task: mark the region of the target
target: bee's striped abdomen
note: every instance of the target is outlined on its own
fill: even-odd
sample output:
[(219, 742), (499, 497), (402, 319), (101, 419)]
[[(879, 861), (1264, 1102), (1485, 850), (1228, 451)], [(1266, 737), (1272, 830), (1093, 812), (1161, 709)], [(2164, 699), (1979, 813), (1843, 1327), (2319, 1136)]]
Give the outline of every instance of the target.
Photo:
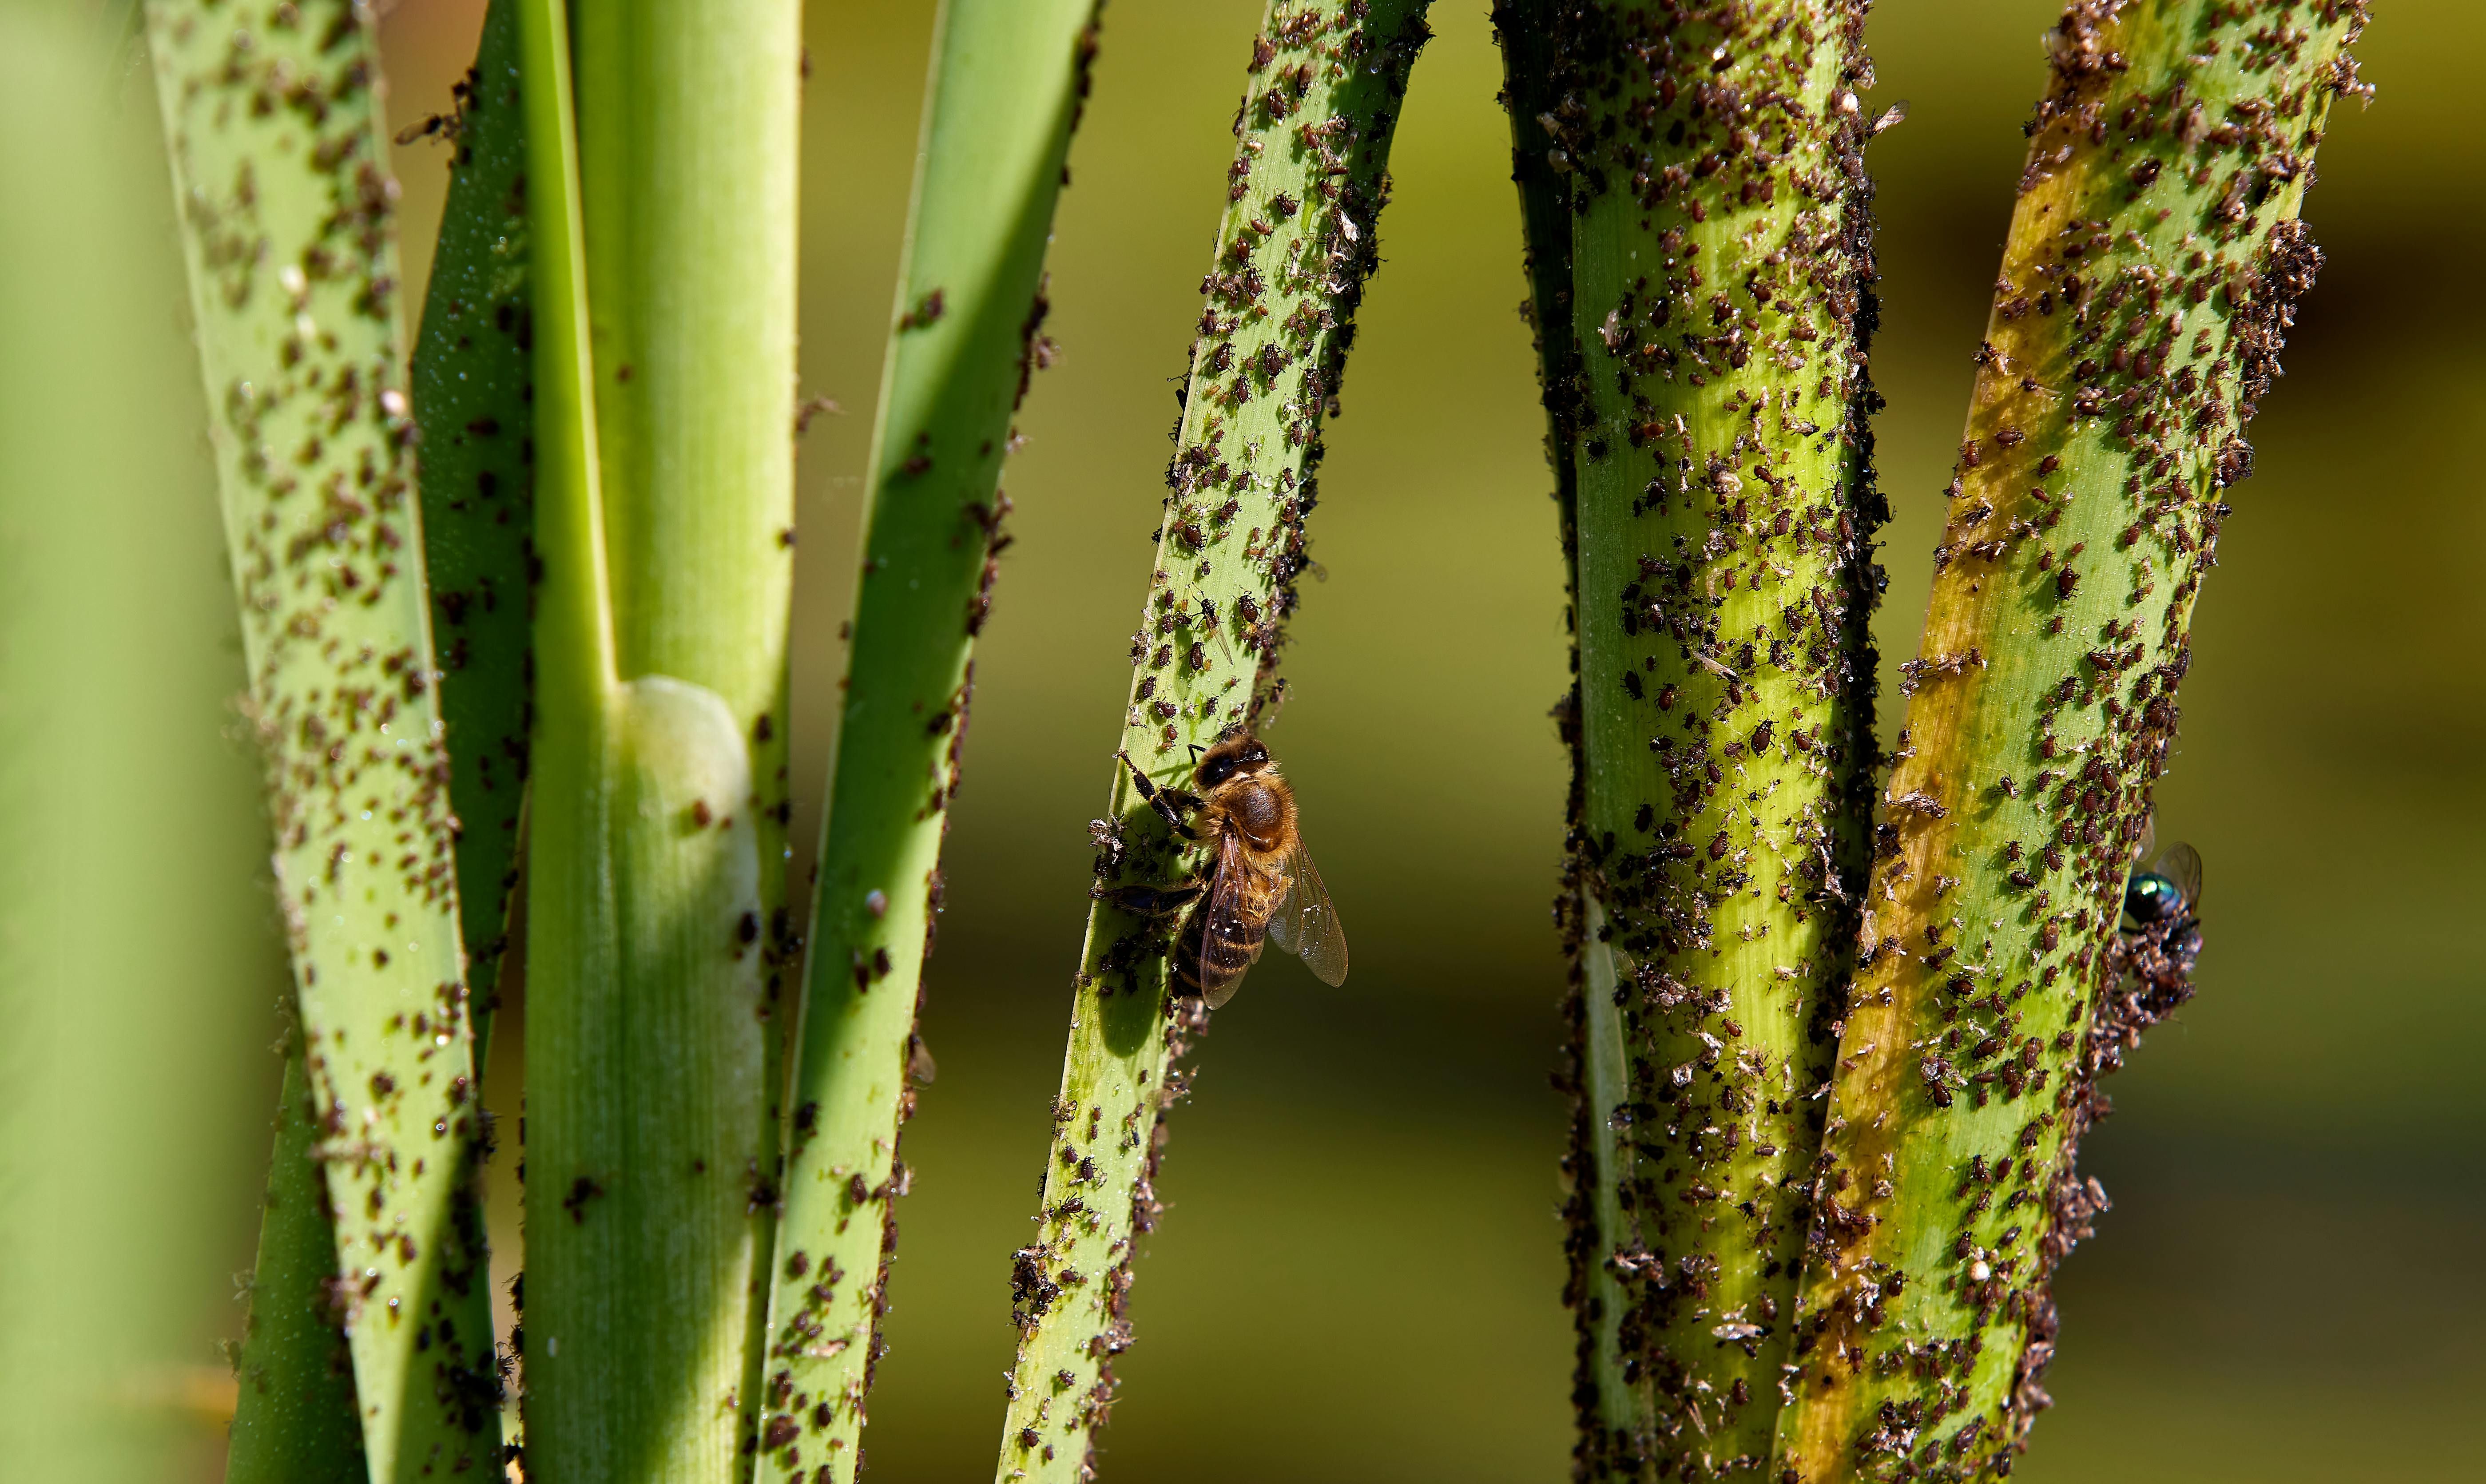
[(1205, 903), (1188, 921), (1175, 954), (1174, 973), (1182, 993), (1202, 996), (1213, 1005), (1221, 1003), (1257, 957), (1266, 939), (1268, 909), (1275, 897), (1257, 893), (1244, 893), (1223, 910)]

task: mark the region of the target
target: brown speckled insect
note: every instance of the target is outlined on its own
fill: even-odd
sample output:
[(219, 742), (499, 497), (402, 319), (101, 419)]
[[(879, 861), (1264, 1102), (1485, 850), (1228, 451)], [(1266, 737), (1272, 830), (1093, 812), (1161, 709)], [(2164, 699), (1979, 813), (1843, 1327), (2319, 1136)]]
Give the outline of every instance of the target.
[(1144, 799), (1182, 838), (1212, 841), (1216, 858), (1209, 878), (1167, 887), (1126, 887), (1107, 894), (1117, 905), (1145, 916), (1162, 916), (1206, 897), (1189, 919), (1175, 950), (1174, 970), (1184, 992), (1202, 997), (1212, 1009), (1229, 1000), (1267, 941), (1301, 957), (1315, 976), (1333, 986), (1342, 983), (1348, 970), (1348, 953), (1334, 906), (1302, 840), (1294, 796), (1261, 742), (1246, 731), (1225, 737), (1200, 756), (1195, 771), (1197, 792), (1154, 785), (1125, 753), (1119, 753)]

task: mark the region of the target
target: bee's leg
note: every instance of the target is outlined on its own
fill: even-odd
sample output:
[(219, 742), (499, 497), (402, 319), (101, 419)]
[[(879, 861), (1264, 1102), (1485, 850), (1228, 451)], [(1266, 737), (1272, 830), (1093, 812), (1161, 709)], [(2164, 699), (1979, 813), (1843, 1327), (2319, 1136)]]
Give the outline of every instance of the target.
[(1157, 788), (1122, 749), (1115, 755), (1124, 761), (1143, 799), (1183, 838), (1197, 840), (1201, 837), (1182, 817), (1182, 811), (1197, 809), (1201, 802), (1196, 795), (1173, 787)]
[(1154, 919), (1169, 916), (1199, 898), (1205, 890), (1205, 882), (1194, 880), (1170, 886), (1136, 884), (1111, 888), (1092, 888), (1091, 895), (1134, 916)]

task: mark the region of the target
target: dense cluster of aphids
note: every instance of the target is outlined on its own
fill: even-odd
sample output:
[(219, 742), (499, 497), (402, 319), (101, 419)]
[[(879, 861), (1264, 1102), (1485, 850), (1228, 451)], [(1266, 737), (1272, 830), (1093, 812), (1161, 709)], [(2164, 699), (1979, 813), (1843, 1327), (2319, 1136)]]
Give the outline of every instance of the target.
[(1782, 1477), (1965, 1478), (2006, 1471), (2045, 1396), (2039, 1381), (2055, 1342), (2052, 1268), (2103, 1208), (2103, 1192), (2073, 1170), (2077, 1135), (2105, 1106), (2095, 1082), (2191, 991), (2189, 944), (2117, 930), (2131, 869), (2177, 726), (2192, 611), (2228, 509), (2221, 496), (2251, 468), (2242, 429), (2277, 371), (2277, 349), (2318, 260), (2295, 216), (2332, 96), (2359, 88), (2342, 51), (2362, 12), (2333, 0), (2131, 6), (2083, 0), (2052, 36), (2056, 81), (2038, 115), (1950, 499), (1923, 650), (1904, 672), (1913, 702), (1886, 799), (1857, 979), (1849, 995), (1824, 1153), (1779, 1464)]
[[(1333, 415), (1365, 281), (1378, 264), (1377, 221), (1388, 197), (1387, 154), (1411, 66), (1426, 36), (1423, 0), (1330, 0), (1271, 5), (1251, 50), (1217, 248), (1205, 277), (1147, 598), (1129, 651), (1136, 672), (1121, 743), (1138, 764), (1161, 775), (1233, 728), (1266, 726), (1284, 696), (1276, 660), (1300, 577), (1311, 565), (1304, 526), (1317, 501), (1322, 420)], [(1092, 1477), (1094, 1433), (1111, 1412), (1113, 1358), (1129, 1345), (1133, 1242), (1155, 1224), (1164, 1108), (1182, 1092), (1181, 1054), (1205, 1022), (1200, 1003), (1166, 992), (1168, 959), (1180, 921), (1143, 921), (1099, 901), (1081, 976), (1073, 1045), (1041, 1186), (1037, 1234), (1013, 1265), (1013, 1307), (1022, 1331), (1003, 1462), (1032, 1477)], [(1172, 884), (1202, 867), (1123, 783), (1124, 813), (1094, 824), (1098, 882)], [(1132, 1030), (1131, 1006), (1148, 1015), (1140, 1051), (1110, 1045), (1109, 1025)]]
[[(1179, 754), (1181, 743), (1203, 746), (1235, 727), (1267, 725), (1284, 697), (1276, 663), (1300, 576), (1311, 567), (1305, 522), (1317, 502), (1322, 420), (1334, 414), (1365, 283), (1379, 263), (1377, 223), (1388, 197), (1387, 150), (1415, 54), (1427, 37), (1421, 4), (1274, 5), (1252, 48), (1246, 92), (1233, 125), (1239, 146), (1227, 177), (1227, 207), (1198, 322), (1149, 591), (1129, 652), (1136, 671), (1123, 745), (1138, 758)], [(1115, 852), (1098, 857), (1099, 872), (1159, 881), (1177, 868), (1163, 832), (1146, 824), (1136, 839), (1114, 828)], [(1111, 984), (1164, 952), (1162, 943), (1125, 935), (1091, 970)]]
[[(1389, 191), (1383, 161), (1410, 64), (1426, 36), (1420, 5), (1275, 5), (1254, 49), (1246, 94), (1233, 124), (1239, 147), (1228, 174), (1228, 210), (1203, 296), (1172, 460), (1156, 571), (1131, 657), (1139, 670), (1130, 727), (1134, 756), (1172, 751), (1178, 741), (1202, 742), (1235, 725), (1265, 720), (1279, 701), (1274, 658), (1309, 561), (1304, 521), (1317, 502), (1322, 418), (1334, 414), (1365, 281), (1379, 263), (1376, 225)], [(1250, 656), (1252, 688), (1237, 697), (1237, 656)]]
[[(487, 1321), (458, 1331), (456, 1310), (483, 1282), (482, 1223), (464, 1176), (482, 1122), (470, 1054), (469, 995), (457, 962), (450, 777), (422, 612), (420, 529), (409, 478), (416, 431), (399, 377), (392, 216), (396, 194), (374, 127), (373, 72), (364, 14), (349, 5), (275, 5), (168, 16), (152, 37), (191, 271), (250, 679), (245, 706), (266, 768), (278, 890), (296, 967), (307, 1061), (341, 1246), (361, 1255), (365, 1278), (331, 1289), (341, 1322), (375, 1324), (374, 1304), (415, 1339), (451, 1426), (473, 1433), (488, 1425), (498, 1398)], [(414, 1301), (382, 1290), (419, 1265), (437, 1279)], [(374, 898), (398, 905), (383, 923), (364, 921)], [(417, 963), (440, 976), (427, 985), (405, 982)], [(397, 953), (408, 940), (428, 940), (422, 953)]]
[[(1497, 14), (1512, 55), (1551, 41), (1540, 75), (1510, 79), (1523, 188), (1567, 199), (1569, 282), (1548, 293), (1544, 211), (1530, 207), (1537, 327), (1557, 466), (1576, 469), (1579, 687), (1557, 715), (1584, 750), (1561, 918), (1566, 938), (1581, 946), (1585, 892), (1601, 913), (1618, 984), (1613, 1005), (1578, 1001), (1566, 1087), (1575, 1097), (1567, 1295), (1580, 1320), (1580, 1471), (1589, 1475), (1752, 1467), (1764, 1452), (1805, 1213), (1800, 1169), (1816, 1134), (1830, 1039), (1820, 995), (1842, 976), (1863, 872), (1871, 769), (1869, 614), (1880, 586), (1869, 540), (1884, 512), (1870, 480), (1871, 225), (1862, 149), (1872, 130), (1855, 92), (1868, 83), (1856, 4), (1512, 6)], [(1624, 1064), (1601, 1069), (1581, 1052), (1596, 1019), (1617, 1023)], [(1601, 1131), (1612, 1130), (1623, 1168), (1599, 1168)], [(1623, 1230), (1600, 1229), (1599, 1199), (1619, 1211)]]

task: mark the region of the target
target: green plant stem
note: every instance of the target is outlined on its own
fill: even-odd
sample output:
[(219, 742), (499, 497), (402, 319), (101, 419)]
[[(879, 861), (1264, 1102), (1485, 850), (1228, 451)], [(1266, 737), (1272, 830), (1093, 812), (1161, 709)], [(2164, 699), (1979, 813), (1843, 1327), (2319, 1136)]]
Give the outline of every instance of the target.
[(947, 0), (937, 23), (912, 216), (879, 401), (849, 664), (817, 875), (768, 1335), (760, 1474), (788, 1481), (852, 1473), (885, 1311), (896, 1201), (907, 1184), (898, 1141), (915, 1098), (907, 1084), (949, 803), (956, 791), (972, 690), (974, 642), (990, 610), (1007, 501), (996, 489), (1015, 410), (1041, 357), (1042, 271), (1055, 207), (1095, 43), (1096, 0)]
[(2137, 1013), (2105, 958), (2174, 729), (2190, 618), (2226, 508), (2219, 495), (2251, 466), (2240, 431), (2275, 373), (2279, 340), (2318, 261), (2297, 218), (2332, 95), (2359, 89), (2344, 51), (2364, 19), (2361, 4), (2083, 3), (2051, 37), (2056, 77), (2035, 123), (1984, 344), (1920, 654), (1906, 669), (1913, 697), (1890, 783), (1858, 973), (1846, 1004), (1791, 1374), (1772, 1471), (1800, 1480), (1995, 1477), (2007, 1472), (2045, 1396), (2038, 1383), (2056, 1341), (2051, 1271), (2103, 1204), (2072, 1168), (2076, 1136), (2101, 1109), (2094, 1086), (2155, 1012)]
[(529, 829), (529, 1267), (525, 1327), (528, 1452), (537, 1478), (720, 1480), (739, 1475), (757, 1407), (759, 1325), (777, 1177), (775, 1010), (793, 936), (782, 911), (786, 800), (783, 718), (791, 504), (794, 142), (800, 47), (791, 5), (751, 6), (723, 16), (646, 4), (579, 12), (575, 102), (568, 69), (569, 20), (552, 0), (532, 0), (520, 20), (536, 293), (538, 497), (537, 740)]
[(1579, 700), (1587, 782), (1573, 824), (1586, 893), (1587, 986), (1580, 1041), (1593, 1199), (1574, 1202), (1577, 1315), (1587, 1360), (1579, 1381), (1582, 1470), (1589, 1477), (1698, 1476), (1756, 1467), (1768, 1454), (1820, 1112), (1808, 1098), (1828, 1070), (1823, 992), (1844, 977), (1866, 838), (1872, 664), (1866, 622), (1877, 590), (1865, 540), (1882, 516), (1869, 473), (1870, 219), (1862, 167), (1863, 6), (1842, 0), (1707, 7), (1609, 4), (1576, 8), (1559, 23), (1547, 118), (1574, 200), (1571, 325), (1577, 334)]
[(528, 548), (534, 535), (532, 467), (527, 453), (533, 421), (524, 128), (519, 100), (515, 0), (494, 0), (487, 11), (475, 66), (461, 91), (454, 126), (452, 178), (410, 377), (415, 417), (425, 433), (419, 476), (433, 629), (440, 666), (440, 703), (449, 744), (452, 802), (460, 823), (456, 857), (479, 1066), (485, 1061), (516, 875), (528, 755), (530, 634)]
[[(1426, 38), (1425, 0), (1273, 4), (1253, 47), (1225, 213), (1207, 278), (1154, 569), (1130, 655), (1136, 670), (1121, 748), (1161, 783), (1188, 783), (1192, 751), (1235, 728), (1264, 726), (1282, 696), (1274, 656), (1306, 558), (1303, 522), (1316, 501), (1321, 421), (1334, 407), (1362, 285), (1374, 267), (1390, 142), (1413, 60)], [(1181, 1088), (1173, 1065), (1207, 1018), (1199, 1003), (1170, 994), (1167, 952), (1177, 922), (1136, 918), (1100, 899), (1091, 911), (1035, 1241), (1014, 1258), (1014, 1312), (1021, 1329), (997, 1468), (1000, 1480), (1091, 1478), (1094, 1437), (1113, 1401), (1112, 1358), (1131, 1342), (1127, 1308), (1135, 1244), (1154, 1223), (1163, 1113)], [(1200, 848), (1178, 847), (1115, 761), (1110, 818), (1096, 822), (1098, 888), (1186, 881), (1206, 865)]]
[(345, 1314), (371, 1476), (375, 1482), (494, 1465), (498, 1396), (483, 1236), (471, 1180), (480, 1122), (452, 852), (455, 834), (426, 609), (420, 523), (409, 486), (413, 427), (401, 383), (403, 351), (373, 40), (365, 14), (340, 2), (208, 8), (158, 0), (146, 11), (176, 188), (250, 679), (249, 715), (266, 765), (278, 890), (289, 935), (337, 1249), (337, 1300)]

